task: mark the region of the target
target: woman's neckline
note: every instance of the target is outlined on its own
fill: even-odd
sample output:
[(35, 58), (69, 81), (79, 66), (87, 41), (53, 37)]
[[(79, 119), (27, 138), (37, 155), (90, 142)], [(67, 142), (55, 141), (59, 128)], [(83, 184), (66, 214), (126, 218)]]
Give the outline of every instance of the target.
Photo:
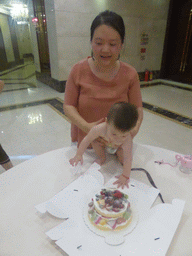
[(110, 79), (104, 79), (102, 76), (100, 77), (95, 73), (94, 72), (89, 61), (90, 58), (91, 60), (91, 57), (87, 57), (87, 63), (90, 70), (93, 75), (94, 76), (98, 79), (107, 83), (109, 83), (113, 81), (118, 76), (121, 66), (121, 61), (119, 61), (119, 67), (115, 75)]

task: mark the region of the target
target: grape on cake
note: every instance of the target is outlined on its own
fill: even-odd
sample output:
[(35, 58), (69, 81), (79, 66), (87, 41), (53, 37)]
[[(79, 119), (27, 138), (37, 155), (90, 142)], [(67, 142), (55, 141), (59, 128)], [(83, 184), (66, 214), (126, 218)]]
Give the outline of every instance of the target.
[(93, 197), (91, 202), (88, 205), (88, 217), (91, 223), (97, 228), (101, 230), (108, 231), (112, 231), (121, 230), (125, 228), (130, 224), (132, 217), (132, 213), (130, 205), (130, 203), (128, 200), (128, 195), (116, 189), (104, 188), (100, 190), (100, 192)]

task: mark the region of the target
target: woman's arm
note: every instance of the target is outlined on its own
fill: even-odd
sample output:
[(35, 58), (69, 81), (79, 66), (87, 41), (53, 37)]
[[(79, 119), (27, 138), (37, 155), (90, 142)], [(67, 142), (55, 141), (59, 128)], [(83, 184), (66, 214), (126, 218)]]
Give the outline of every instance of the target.
[[(81, 89), (78, 82), (80, 78), (81, 72), (81, 65), (79, 64), (75, 64), (77, 65), (74, 65), (71, 71), (67, 80), (65, 91), (65, 94), (63, 107), (65, 115), (68, 117), (71, 122), (84, 132), (88, 133), (92, 127), (106, 120), (103, 119), (99, 120), (97, 122), (89, 123), (79, 114), (77, 107), (79, 102), (79, 98), (81, 91)], [(86, 110), (89, 111), (89, 109)]]
[(88, 133), (91, 129), (93, 127), (105, 121), (105, 118), (101, 118), (101, 119), (95, 122), (89, 123), (84, 120), (81, 116), (76, 108), (77, 107), (71, 106), (73, 105), (68, 105), (64, 104), (63, 106), (64, 112), (69, 119), (74, 124), (80, 129), (86, 133)]
[(131, 134), (132, 138), (134, 138), (138, 132), (140, 128), (141, 124), (143, 120), (143, 108), (141, 91), (140, 86), (140, 82), (139, 77), (137, 73), (134, 74), (136, 75), (134, 75), (128, 91), (128, 101), (132, 104), (136, 106), (138, 111), (138, 120), (135, 127), (131, 130)]
[(132, 151), (133, 143), (132, 139), (131, 134), (130, 134), (127, 139), (123, 144), (119, 150), (118, 148), (117, 154), (119, 161), (122, 163), (123, 167), (123, 173), (115, 178), (118, 180), (113, 183), (113, 184), (118, 186), (119, 187), (117, 188), (122, 187), (122, 189), (125, 187), (129, 187), (128, 185), (130, 178), (131, 169), (132, 163)]
[(74, 124), (83, 131), (87, 133), (89, 132), (88, 125), (88, 124), (81, 116), (78, 111), (75, 106), (63, 104), (63, 107), (65, 115), (68, 117), (71, 122), (72, 123)]

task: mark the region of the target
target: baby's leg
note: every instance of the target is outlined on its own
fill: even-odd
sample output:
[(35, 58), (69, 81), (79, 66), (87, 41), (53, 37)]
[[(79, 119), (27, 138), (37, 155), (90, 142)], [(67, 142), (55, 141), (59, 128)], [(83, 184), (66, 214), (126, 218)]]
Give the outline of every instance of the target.
[(106, 158), (105, 151), (105, 146), (100, 143), (96, 141), (93, 141), (92, 144), (93, 149), (95, 150), (96, 154), (98, 156), (98, 160), (97, 158), (96, 162), (101, 165), (105, 162)]
[(124, 157), (123, 154), (123, 149), (120, 147), (119, 147), (116, 152), (117, 157), (121, 164), (123, 164)]

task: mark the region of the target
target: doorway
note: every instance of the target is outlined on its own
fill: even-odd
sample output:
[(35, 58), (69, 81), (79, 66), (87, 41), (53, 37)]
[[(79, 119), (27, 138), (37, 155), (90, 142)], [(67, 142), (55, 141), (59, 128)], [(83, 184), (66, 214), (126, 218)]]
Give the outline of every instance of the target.
[(3, 70), (7, 63), (7, 57), (6, 55), (4, 41), (2, 31), (0, 26), (0, 54), (1, 58), (0, 65), (0, 71)]
[(36, 30), (38, 45), (39, 53), (40, 65), (41, 69), (41, 73), (45, 73), (51, 75), (50, 66), (49, 52), (48, 41), (47, 22), (46, 23), (45, 7), (44, 0), (33, 0), (34, 13), (36, 21)]
[(192, 84), (192, 0), (187, 0), (177, 1), (171, 0), (170, 3), (168, 18), (167, 29), (165, 39), (164, 49), (162, 61), (161, 72), (160, 76), (161, 78), (185, 83)]
[[(36, 87), (36, 79), (35, 72), (36, 68), (34, 62), (31, 44), (30, 27), (29, 21), (28, 6), (24, 1), (17, 3), (15, 2), (11, 4), (9, 0), (1, 1), (0, 8), (0, 79), (4, 81), (5, 84), (4, 91), (18, 90), (22, 87), (23, 88)], [(28, 1), (28, 3), (32, 0)]]

